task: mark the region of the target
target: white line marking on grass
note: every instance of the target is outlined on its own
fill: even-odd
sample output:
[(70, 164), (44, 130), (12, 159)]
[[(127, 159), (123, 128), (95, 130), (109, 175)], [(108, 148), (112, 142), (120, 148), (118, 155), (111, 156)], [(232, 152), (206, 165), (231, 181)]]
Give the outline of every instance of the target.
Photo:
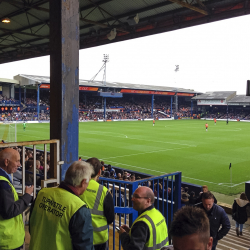
[[(130, 136), (126, 138), (128, 138), (128, 139), (144, 141), (150, 142), (163, 143), (168, 144), (179, 145), (191, 147), (197, 147), (196, 145), (186, 144), (178, 143), (163, 141), (146, 140), (146, 139), (131, 137)], [(108, 133), (115, 134), (111, 132), (100, 132), (96, 131), (94, 132), (84, 131), (80, 133), (92, 134), (101, 135), (105, 135), (105, 133)], [(120, 134), (124, 136), (122, 136), (106, 135), (108, 136), (118, 138), (116, 137), (121, 138), (125, 138), (123, 137), (127, 135), (122, 134)]]
[(244, 183), (246, 182), (239, 183), (237, 184), (233, 184), (232, 182), (233, 185), (231, 186), (231, 183), (220, 183), (216, 183), (208, 181), (198, 179), (190, 177), (187, 177), (182, 175), (182, 178), (185, 178), (194, 180), (207, 183), (214, 184), (219, 186), (232, 187), (234, 187)]
[(185, 148), (174, 148), (172, 149), (166, 149), (154, 151), (150, 151), (139, 153), (127, 155), (124, 155), (112, 157), (104, 158), (106, 159), (110, 159), (124, 157), (139, 155), (146, 154), (156, 153), (161, 152), (173, 150), (183, 149)]
[(231, 187), (233, 187), (243, 184), (245, 184), (245, 182), (240, 182), (242, 183), (235, 184)]
[[(143, 169), (144, 170), (156, 172), (164, 174), (167, 172), (163, 172), (155, 170), (145, 168), (131, 165), (126, 164), (122, 163), (115, 162), (111, 161), (109, 161), (109, 162), (116, 164), (127, 166), (134, 168)], [(106, 158), (102, 158), (102, 160), (106, 160)]]
[[(129, 166), (129, 167), (141, 169), (153, 172), (156, 172), (162, 174), (166, 174), (166, 172), (164, 172), (156, 170), (140, 167), (127, 164), (111, 161), (108, 162), (113, 163), (117, 165), (119, 165)], [(204, 183), (208, 183), (216, 185), (219, 185), (227, 187), (231, 187), (231, 182), (230, 185), (226, 185), (230, 183), (216, 183), (208, 181), (203, 180), (190, 177), (187, 177), (182, 175), (182, 178), (185, 178), (194, 180), (199, 181)], [(246, 182), (241, 182), (243, 183), (240, 183), (232, 185), (232, 187), (239, 186), (237, 185), (243, 184)], [(100, 158), (100, 160), (104, 160), (105, 161), (110, 158)], [(87, 158), (90, 158), (90, 156), (84, 156)], [(83, 157), (84, 157), (83, 155), (79, 155)]]

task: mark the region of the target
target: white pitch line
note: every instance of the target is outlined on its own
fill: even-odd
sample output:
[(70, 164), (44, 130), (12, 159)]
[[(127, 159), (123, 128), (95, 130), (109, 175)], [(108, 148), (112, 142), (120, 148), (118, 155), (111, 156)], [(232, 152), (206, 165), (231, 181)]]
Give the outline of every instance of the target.
[(119, 158), (133, 156), (145, 154), (148, 154), (161, 152), (173, 150), (183, 149), (185, 148), (174, 148), (172, 149), (166, 149), (154, 151), (150, 151), (141, 153), (126, 155), (124, 155), (112, 157), (105, 158), (106, 160), (110, 159)]
[[(159, 173), (164, 174), (166, 174), (166, 172), (163, 172), (156, 170), (149, 169), (141, 167), (130, 165), (122, 163), (111, 161), (108, 162), (120, 165), (128, 166), (130, 167), (137, 168), (145, 170)], [(186, 178), (191, 179), (202, 182), (218, 185), (224, 183), (216, 183), (212, 182), (199, 179), (188, 177), (182, 175), (182, 178)], [(231, 187), (233, 187), (244, 183), (246, 182), (241, 182), (243, 183), (235, 184)], [(100, 160), (104, 160), (104, 161), (108, 159), (109, 158), (100, 158)], [(90, 158), (90, 156), (85, 156), (86, 158)], [(230, 186), (226, 185), (224, 186), (229, 187)], [(79, 155), (82, 156), (83, 158), (83, 155)], [(223, 186), (225, 185), (221, 185)]]
[[(161, 143), (168, 144), (178, 145), (192, 147), (197, 147), (196, 145), (186, 144), (178, 143), (163, 141), (146, 140), (146, 139), (132, 137), (128, 136), (130, 137), (126, 137), (126, 138), (134, 140), (144, 141), (151, 142)], [(94, 132), (88, 132), (90, 131), (86, 132), (84, 131), (80, 133), (92, 134), (103, 135), (105, 135), (105, 133), (109, 133), (114, 134), (111, 132), (96, 132), (98, 131)], [(106, 136), (118, 138), (125, 138), (123, 136), (125, 136), (127, 135), (120, 134), (123, 135), (122, 137), (121, 136), (116, 136), (108, 135)]]

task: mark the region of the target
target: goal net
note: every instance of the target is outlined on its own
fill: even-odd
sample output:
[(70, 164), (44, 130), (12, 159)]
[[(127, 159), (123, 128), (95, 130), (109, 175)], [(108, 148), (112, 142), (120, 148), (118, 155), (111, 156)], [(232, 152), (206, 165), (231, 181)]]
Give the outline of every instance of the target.
[(0, 123), (0, 139), (1, 141), (4, 140), (4, 142), (15, 142), (17, 141), (16, 124), (17, 123)]

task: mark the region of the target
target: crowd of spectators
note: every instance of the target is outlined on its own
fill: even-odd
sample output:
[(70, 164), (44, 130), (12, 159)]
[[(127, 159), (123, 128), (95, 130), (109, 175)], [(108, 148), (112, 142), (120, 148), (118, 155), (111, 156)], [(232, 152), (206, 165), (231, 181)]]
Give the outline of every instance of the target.
[(201, 116), (203, 117), (201, 118), (215, 119), (213, 118), (220, 119), (225, 119), (240, 120), (248, 120), (250, 119), (250, 115), (249, 112), (245, 111), (241, 111), (229, 112), (228, 115), (226, 111), (224, 112), (207, 112)]
[[(116, 120), (129, 119), (142, 120), (152, 118), (151, 111), (152, 99), (148, 96), (140, 96), (136, 97), (130, 96), (132, 97), (114, 98), (106, 98), (106, 120)], [(195, 116), (196, 117), (201, 115), (201, 118), (218, 119), (228, 119), (226, 118), (237, 120), (250, 120), (250, 114), (248, 110), (239, 110), (235, 109), (235, 111), (231, 110), (228, 114), (225, 110), (219, 112), (215, 110), (213, 111), (202, 113), (201, 111), (197, 111), (197, 107), (193, 107), (193, 112), (191, 112), (191, 106), (189, 101), (179, 99), (178, 111), (176, 111), (174, 102), (172, 108), (172, 117), (182, 118)], [(104, 106), (102, 97), (98, 97), (88, 96), (87, 98), (80, 95), (79, 110), (79, 121), (98, 120), (104, 120)], [(1, 120), (12, 121), (32, 121), (37, 120), (37, 114), (36, 109), (37, 101), (34, 95), (26, 98), (25, 106), (19, 112), (15, 107), (11, 112), (10, 110), (2, 112)], [(171, 105), (170, 100), (160, 97), (156, 97), (154, 101), (153, 119), (170, 118), (171, 116)], [(38, 120), (49, 120), (50, 118), (49, 110), (42, 110), (41, 108), (40, 119)], [(41, 97), (40, 106), (49, 108), (49, 98), (45, 95)], [(0, 101), (10, 101), (17, 102), (13, 99), (8, 99), (0, 94)]]
[(0, 103), (3, 104), (15, 104), (18, 102), (13, 98), (8, 98), (4, 95), (0, 94)]
[[(37, 116), (37, 112), (18, 112), (15, 111), (11, 112), (7, 112), (1, 115), (0, 120), (5, 121), (36, 121), (38, 120)], [(50, 119), (50, 112), (48, 111), (46, 111), (39, 114), (39, 121), (49, 121)]]
[[(115, 99), (111, 98), (107, 99), (106, 104), (106, 120), (113, 119), (145, 119), (152, 118), (151, 114), (152, 110), (151, 109), (152, 105), (150, 97), (141, 97), (133, 98), (135, 97), (125, 98), (120, 99)], [(103, 104), (101, 97), (88, 97), (88, 100), (80, 100), (79, 109), (79, 119), (80, 121), (104, 119)], [(154, 102), (154, 108), (153, 115), (154, 119), (165, 118), (171, 118), (171, 105), (170, 101), (167, 101), (162, 98), (156, 98)], [(190, 104), (187, 103), (179, 105), (178, 111), (176, 112), (173, 104), (172, 112), (172, 116), (185, 117), (191, 117), (191, 109)]]
[[(22, 182), (22, 169), (24, 166), (26, 172), (25, 177), (25, 181), (26, 185), (32, 185), (34, 177), (34, 166), (33, 168), (34, 160), (33, 151), (29, 149), (26, 148), (25, 153), (25, 165), (19, 167), (18, 171), (13, 174), (13, 181), (14, 185), (20, 185)], [(35, 161), (36, 166), (36, 170), (35, 175), (36, 173), (37, 186), (41, 186), (41, 182), (44, 178), (44, 171), (47, 171), (47, 176), (49, 179), (50, 175), (49, 171), (50, 167), (50, 153), (47, 153), (47, 158), (46, 160), (47, 162), (45, 167), (45, 157), (44, 152), (40, 151), (37, 151), (36, 154), (36, 163)], [(20, 153), (21, 159), (21, 165), (22, 163), (22, 147), (14, 147), (15, 151), (16, 150)]]

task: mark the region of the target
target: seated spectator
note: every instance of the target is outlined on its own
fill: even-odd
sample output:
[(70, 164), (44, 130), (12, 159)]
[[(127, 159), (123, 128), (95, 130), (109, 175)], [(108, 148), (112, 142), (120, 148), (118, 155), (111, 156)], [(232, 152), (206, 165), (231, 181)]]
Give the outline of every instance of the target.
[(131, 181), (135, 181), (136, 180), (135, 175), (136, 174), (132, 174), (131, 177)]
[(184, 205), (188, 205), (189, 203), (189, 197), (187, 193), (183, 192), (182, 191), (181, 198), (181, 203)]
[(195, 192), (191, 191), (193, 192), (190, 193), (189, 202), (190, 205), (194, 205), (196, 201)]
[(101, 161), (102, 166), (101, 170), (104, 171), (105, 171), (104, 161)]
[(122, 180), (122, 176), (121, 173), (118, 173), (117, 175), (117, 179)]

